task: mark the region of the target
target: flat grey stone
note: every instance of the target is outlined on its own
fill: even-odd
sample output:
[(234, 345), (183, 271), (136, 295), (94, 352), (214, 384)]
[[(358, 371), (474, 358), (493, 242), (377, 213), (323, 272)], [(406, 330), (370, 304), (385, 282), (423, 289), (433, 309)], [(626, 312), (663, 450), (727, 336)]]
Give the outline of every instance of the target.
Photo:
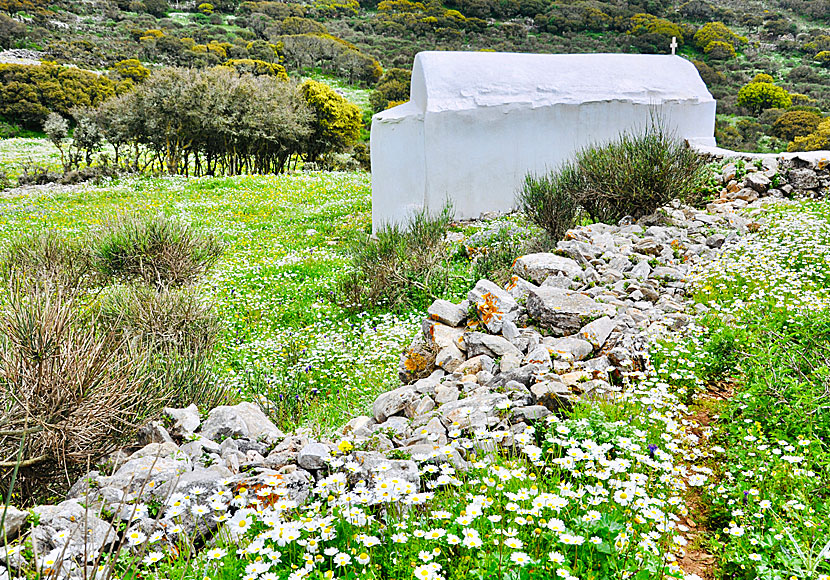
[(767, 176), (760, 172), (753, 172), (747, 174), (744, 179), (744, 185), (752, 189), (758, 193), (762, 194), (766, 192), (771, 184), (771, 180)]
[(327, 461), (330, 457), (330, 452), (329, 448), (321, 443), (313, 442), (303, 447), (300, 451), (297, 457), (297, 464), (304, 469), (309, 470), (318, 470), (323, 468), (327, 465)]
[(3, 527), (0, 531), (0, 543), (5, 543), (6, 539), (14, 539), (25, 523), (29, 514), (27, 511), (20, 510), (11, 505), (6, 508), (0, 505), (0, 519), (5, 511), (5, 518)]
[(436, 357), (436, 365), (441, 368), (450, 373), (456, 371), (461, 364), (465, 362), (466, 358), (460, 349), (451, 344), (441, 350)]
[(469, 332), (464, 335), (464, 341), (467, 348), (468, 356), (472, 357), (484, 354), (491, 356), (500, 357), (509, 354), (521, 357), (521, 351), (509, 341), (501, 336), (493, 335), (477, 332)]
[(461, 326), (467, 319), (467, 314), (466, 310), (455, 304), (446, 300), (438, 299), (427, 310), (428, 316), (432, 319), (453, 327)]
[(403, 412), (406, 406), (420, 397), (414, 387), (406, 385), (392, 391), (381, 394), (373, 403), (373, 413), (375, 420), (379, 423), (383, 423), (390, 417)]
[(201, 421), (198, 407), (194, 404), (184, 408), (172, 408), (168, 407), (163, 410), (163, 415), (168, 417), (173, 421), (170, 430), (173, 434), (181, 436), (193, 433), (199, 428)]
[(537, 284), (542, 284), (549, 276), (561, 276), (570, 279), (577, 279), (582, 277), (582, 269), (576, 261), (570, 258), (543, 252), (524, 255), (516, 259), (513, 268), (515, 274)]
[(233, 406), (220, 406), (211, 410), (201, 430), (201, 435), (211, 440), (221, 436), (238, 438), (243, 437), (254, 439), (262, 439), (269, 442), (275, 442), (284, 437), (284, 433), (276, 427), (257, 405), (249, 402), (244, 402)]
[(600, 303), (584, 294), (556, 288), (540, 287), (537, 291), (530, 293), (527, 303), (527, 310), (529, 315), (542, 326), (550, 329), (554, 334), (563, 335), (575, 333), (587, 323), (599, 317), (616, 315), (616, 307), (609, 304)]
[(574, 360), (578, 361), (584, 359), (593, 352), (593, 345), (585, 340), (574, 337), (563, 337), (556, 339), (546, 339), (545, 343), (548, 347), (549, 351), (555, 354), (560, 358), (564, 360)]
[(616, 321), (610, 317), (604, 316), (585, 325), (576, 336), (590, 343), (594, 348), (599, 349), (604, 345), (611, 333), (617, 326)]
[(533, 406), (517, 407), (512, 409), (511, 411), (513, 418), (522, 421), (535, 421), (543, 419), (552, 413), (548, 408), (542, 405), (531, 405)]
[[(34, 511), (40, 523), (32, 528), (31, 537), (37, 553), (44, 554), (55, 548), (64, 549), (64, 557), (75, 557), (101, 550), (118, 540), (118, 534), (109, 523), (99, 518), (89, 509), (83, 506), (78, 499), (70, 499), (59, 504), (35, 506)], [(67, 539), (57, 540), (58, 531), (68, 531)]]
[(542, 372), (547, 372), (552, 366), (552, 362), (550, 354), (546, 345), (540, 344), (530, 350), (521, 362), (521, 365), (529, 365), (527, 364), (537, 365)]

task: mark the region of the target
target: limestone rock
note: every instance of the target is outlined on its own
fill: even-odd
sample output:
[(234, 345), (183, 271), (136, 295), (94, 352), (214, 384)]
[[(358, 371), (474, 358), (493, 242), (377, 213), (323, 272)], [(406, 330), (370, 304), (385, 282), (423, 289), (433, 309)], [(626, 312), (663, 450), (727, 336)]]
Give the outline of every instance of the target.
[(552, 411), (563, 408), (567, 408), (575, 398), (569, 389), (562, 382), (549, 380), (536, 383), (529, 388), (537, 404), (542, 405)]
[(540, 371), (547, 372), (552, 366), (552, 361), (547, 346), (542, 344), (531, 349), (521, 362), (522, 365), (535, 365), (539, 367)]
[(516, 275), (540, 285), (550, 276), (561, 276), (569, 279), (582, 278), (582, 269), (577, 262), (570, 258), (564, 257), (551, 253), (542, 252), (524, 255), (516, 259), (513, 268)]
[(537, 291), (531, 292), (528, 298), (527, 305), (528, 314), (542, 326), (548, 328), (555, 334), (564, 335), (576, 332), (591, 320), (604, 316), (615, 316), (616, 308), (611, 305), (598, 302), (584, 294), (556, 288), (540, 287)]
[(452, 327), (456, 327), (463, 324), (467, 317), (467, 312), (459, 306), (446, 300), (438, 299), (427, 310), (428, 316), (432, 319)]
[(813, 170), (806, 168), (795, 168), (789, 170), (787, 177), (789, 181), (789, 185), (800, 191), (819, 188), (819, 182), (816, 174)]
[[(43, 505), (35, 507), (34, 511), (39, 520), (38, 525), (32, 528), (31, 535), (34, 546), (38, 553), (44, 554), (55, 548), (62, 548), (65, 557), (77, 557), (85, 554), (91, 555), (118, 540), (118, 535), (114, 528), (107, 522), (99, 518), (90, 510), (84, 507), (78, 499), (71, 499), (56, 505)], [(56, 539), (59, 531), (69, 532), (68, 538), (61, 540)]]
[(557, 339), (549, 338), (545, 339), (545, 344), (547, 345), (549, 352), (561, 359), (566, 360), (575, 360), (577, 361), (585, 359), (593, 350), (593, 346), (589, 341), (574, 337), (563, 337)]
[(463, 353), (454, 344), (450, 344), (439, 352), (436, 358), (436, 365), (441, 368), (451, 373), (457, 370), (458, 368), (466, 359)]
[(425, 415), (429, 413), (434, 409), (436, 405), (435, 401), (428, 395), (423, 395), (414, 410), (413, 417), (417, 417)]
[(771, 180), (767, 176), (760, 172), (751, 172), (753, 173), (748, 173), (744, 179), (744, 185), (763, 195), (768, 190), (771, 184)]
[(480, 280), (468, 294), (468, 300), (475, 305), (480, 319), (491, 333), (501, 333), (503, 320), (515, 320), (520, 312), (518, 304), (512, 295), (489, 280)]
[(325, 467), (330, 456), (330, 450), (325, 444), (314, 442), (303, 447), (300, 451), (297, 457), (297, 464), (304, 469), (309, 470), (318, 470)]
[(494, 363), (493, 358), (487, 355), (480, 355), (471, 357), (456, 369), (456, 373), (467, 374), (476, 374), (482, 371), (493, 372), (494, 368)]
[(509, 354), (521, 357), (521, 351), (507, 340), (501, 336), (491, 335), (478, 332), (469, 332), (464, 335), (464, 341), (467, 348), (468, 355), (472, 357), (483, 354), (499, 357)]
[(348, 475), (349, 482), (353, 484), (362, 481), (372, 486), (383, 480), (395, 479), (412, 484), (418, 488), (420, 484), (420, 479), (417, 464), (411, 460), (389, 459), (381, 453), (357, 451), (355, 455), (355, 461), (361, 466), (356, 472)]
[(158, 421), (150, 421), (139, 429), (136, 435), (137, 442), (141, 445), (145, 445), (151, 443), (174, 442), (166, 428)]
[(340, 431), (342, 436), (347, 437), (353, 434), (361, 429), (370, 426), (374, 419), (364, 415), (360, 415), (351, 419)]
[(460, 349), (464, 349), (463, 340), (464, 329), (452, 327), (441, 323), (425, 319), (422, 325), (422, 330), (425, 338), (430, 345), (436, 352), (449, 346), (454, 346)]
[(422, 334), (418, 334), (414, 338), (409, 347), (401, 356), (398, 368), (398, 375), (402, 383), (409, 383), (415, 380), (429, 376), (434, 369), (437, 351), (425, 338)]
[(542, 405), (532, 405), (530, 406), (518, 407), (511, 409), (511, 416), (514, 422), (520, 422), (537, 421), (543, 419), (552, 413), (548, 408)]
[(448, 427), (454, 423), (459, 424), (462, 428), (469, 427), (477, 427), (486, 428), (488, 416), (492, 416), (496, 407), (500, 403), (509, 401), (505, 395), (497, 393), (479, 396), (469, 397), (445, 404), (439, 409), (444, 423)]
[(29, 513), (18, 509), (11, 505), (6, 508), (0, 505), (0, 518), (5, 517), (3, 527), (0, 531), (0, 544), (4, 544), (7, 539), (14, 539), (25, 523), (28, 517)]
[(607, 316), (604, 316), (585, 325), (576, 336), (590, 343), (594, 348), (599, 349), (604, 345), (613, 330), (616, 328), (617, 324), (615, 320)]
[(270, 442), (275, 442), (284, 437), (284, 433), (276, 427), (257, 405), (249, 402), (244, 402), (233, 406), (220, 406), (211, 410), (201, 430), (201, 434), (209, 439), (214, 439), (220, 436), (240, 438), (245, 437), (253, 439), (260, 439)]
[(373, 403), (373, 413), (375, 420), (379, 423), (383, 423), (390, 417), (399, 414), (404, 410), (406, 406), (419, 398), (418, 394), (413, 386), (406, 385), (380, 395)]
[(646, 255), (659, 256), (664, 246), (653, 238), (643, 238), (634, 245), (634, 250), (638, 253)]
[(459, 399), (459, 391), (457, 387), (451, 386), (439, 385), (436, 389), (435, 398), (435, 402), (440, 405), (442, 405)]
[(719, 234), (714, 234), (705, 239), (705, 245), (710, 248), (715, 249), (722, 247), (726, 239), (725, 235)]
[(536, 285), (518, 276), (513, 275), (506, 288), (512, 297), (517, 300), (524, 300), (530, 291), (536, 289)]
[(181, 409), (166, 407), (162, 414), (172, 420), (171, 433), (178, 436), (182, 436), (193, 433), (199, 428), (201, 421), (198, 408), (194, 403), (189, 406)]
[(413, 460), (420, 462), (434, 463), (436, 464), (449, 463), (456, 469), (460, 471), (465, 471), (468, 467), (467, 463), (455, 448), (446, 445), (442, 446), (434, 444), (418, 444), (404, 448), (404, 450), (409, 452)]

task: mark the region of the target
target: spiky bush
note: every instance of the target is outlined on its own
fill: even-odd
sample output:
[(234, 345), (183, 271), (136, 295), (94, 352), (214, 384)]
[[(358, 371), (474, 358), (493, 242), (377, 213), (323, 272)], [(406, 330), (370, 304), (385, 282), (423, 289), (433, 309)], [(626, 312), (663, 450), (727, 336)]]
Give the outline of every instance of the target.
[(447, 265), (449, 256), (445, 242), (445, 234), (453, 215), (452, 207), (447, 205), (436, 216), (424, 211), (417, 213), (406, 228), (394, 224), (381, 227), (374, 238), (361, 239), (352, 244), (352, 268), (338, 283), (337, 296), (339, 304), (351, 310), (361, 310), (374, 309), (381, 305), (393, 308), (405, 305), (423, 307), (449, 284)]
[(640, 133), (625, 133), (608, 144), (587, 147), (579, 151), (572, 162), (565, 163), (561, 168), (542, 178), (529, 177), (519, 197), (521, 206), (533, 222), (545, 229), (553, 239), (559, 239), (573, 222), (579, 208), (583, 209), (592, 220), (607, 223), (616, 223), (624, 217), (630, 216), (636, 219), (649, 214), (675, 198), (691, 203), (696, 201), (705, 179), (704, 160), (656, 120)]
[(519, 207), (527, 214), (531, 221), (544, 229), (547, 234), (554, 242), (562, 238), (567, 230), (575, 226), (581, 213), (580, 200), (577, 193), (584, 188), (581, 184), (582, 175), (574, 162), (566, 162), (556, 171), (541, 175), (527, 175), (523, 186), (519, 193), (518, 199)]
[(160, 213), (150, 217), (123, 216), (108, 225), (95, 244), (94, 257), (96, 268), (105, 276), (125, 281), (138, 280), (153, 286), (178, 286), (190, 284), (207, 271), (218, 259), (222, 252), (222, 246), (213, 235), (199, 234), (189, 225)]

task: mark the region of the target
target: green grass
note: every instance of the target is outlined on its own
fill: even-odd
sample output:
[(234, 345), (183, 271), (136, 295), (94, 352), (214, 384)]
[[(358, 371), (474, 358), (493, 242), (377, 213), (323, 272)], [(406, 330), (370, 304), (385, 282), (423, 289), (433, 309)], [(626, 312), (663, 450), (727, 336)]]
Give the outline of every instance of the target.
[(367, 173), (333, 173), (202, 179), (166, 178), (127, 179), (98, 187), (88, 184), (55, 193), (0, 197), (0, 236), (6, 240), (20, 233), (54, 228), (71, 236), (83, 235), (120, 212), (143, 214), (161, 212), (178, 217), (216, 235), (226, 245), (224, 254), (201, 291), (216, 302), (223, 329), (217, 371), (244, 398), (254, 397), (259, 391), (275, 400), (301, 394), (281, 418), (284, 425), (302, 422), (326, 428), (348, 419), (353, 412), (364, 410), (377, 394), (394, 387), (396, 358), (416, 330), (417, 314), (348, 316), (329, 300), (336, 276), (346, 263), (345, 244), (353, 236), (370, 228), (370, 185)]
[(717, 555), (719, 577), (734, 579), (769, 578), (829, 578), (830, 531), (827, 526), (830, 510), (830, 332), (830, 202), (803, 202), (779, 205), (766, 213), (767, 226), (698, 271), (695, 300), (711, 309), (686, 341), (668, 343), (655, 354), (663, 378), (687, 393), (690, 401), (703, 387), (726, 383), (734, 385), (734, 396), (714, 406), (714, 429), (710, 435), (709, 466), (714, 476), (702, 489), (709, 550)]
[(45, 138), (13, 138), (11, 139), (0, 139), (0, 172), (4, 172), (11, 178), (15, 179), (23, 173), (24, 166), (42, 165), (52, 171), (61, 171), (60, 155), (58, 149)]

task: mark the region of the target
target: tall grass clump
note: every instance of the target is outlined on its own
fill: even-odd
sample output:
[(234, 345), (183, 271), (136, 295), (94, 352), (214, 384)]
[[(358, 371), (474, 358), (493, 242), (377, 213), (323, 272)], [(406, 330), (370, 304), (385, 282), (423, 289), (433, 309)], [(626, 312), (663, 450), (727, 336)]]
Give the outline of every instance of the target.
[(451, 278), (449, 270), (450, 256), (445, 238), (447, 229), (455, 213), (450, 205), (446, 205), (439, 213), (432, 215), (425, 210), (416, 214), (405, 229), (396, 224), (386, 225), (379, 229), (375, 237), (358, 240), (351, 247), (352, 262), (350, 271), (338, 282), (337, 301), (347, 309), (355, 311), (376, 309), (381, 306), (393, 309), (409, 306), (424, 307), (440, 293), (449, 288)]
[(118, 285), (104, 290), (97, 303), (97, 313), (106, 327), (146, 355), (147, 361), (145, 381), (164, 384), (168, 406), (185, 406), (194, 403), (203, 408), (212, 408), (227, 401), (226, 393), (217, 383), (213, 373), (213, 355), (220, 331), (219, 323), (212, 304), (205, 302), (189, 288), (166, 288), (156, 289), (141, 285)]
[(16, 279), (27, 285), (44, 284), (59, 288), (64, 292), (73, 293), (81, 290), (89, 282), (93, 272), (88, 247), (65, 239), (53, 230), (40, 231), (13, 238), (7, 242), (0, 258), (0, 275), (5, 279)]
[(549, 238), (554, 242), (563, 238), (566, 231), (576, 225), (582, 212), (578, 192), (585, 188), (581, 184), (582, 177), (575, 163), (567, 162), (557, 171), (539, 175), (528, 174), (519, 195), (519, 206), (532, 222), (544, 229)]
[(0, 254), (0, 403), (0, 486), (10, 488), (12, 472), (23, 487), (24, 498), (38, 498), (58, 492), (84, 469), (132, 438), (139, 427), (158, 415), (164, 406), (196, 404), (208, 408), (227, 401), (226, 393), (212, 373), (219, 326), (213, 305), (201, 299), (195, 282), (218, 259), (221, 249), (215, 240), (161, 216), (143, 217), (120, 218), (95, 236), (68, 241), (52, 231), (9, 240)]
[(146, 284), (158, 286), (168, 285), (177, 286), (191, 284), (213, 266), (222, 254), (222, 246), (214, 236), (198, 232), (191, 226), (162, 214), (158, 214), (149, 218), (142, 216), (122, 216), (107, 225), (96, 242), (93, 257), (95, 265), (102, 275), (125, 281), (140, 281)]
[(675, 199), (694, 204), (698, 201), (706, 179), (704, 160), (658, 120), (653, 120), (646, 129), (639, 133), (624, 133), (608, 144), (589, 146), (579, 151), (573, 160), (546, 176), (538, 177), (529, 176), (519, 196), (520, 206), (535, 223), (544, 228), (553, 239), (560, 239), (569, 226), (574, 224), (580, 208), (594, 221), (615, 224), (627, 216), (637, 219), (652, 213), (665, 204)]
[(17, 464), (20, 470), (19, 481), (23, 484), (24, 496), (36, 495), (28, 486), (67, 474), (113, 450), (128, 437), (141, 422), (160, 410), (164, 399), (158, 396), (159, 385), (144, 381), (145, 357), (117, 335), (102, 328), (96, 319), (89, 319), (78, 299), (53, 289), (29, 288), (10, 291), (0, 311), (0, 406), (0, 474), (4, 475)]

